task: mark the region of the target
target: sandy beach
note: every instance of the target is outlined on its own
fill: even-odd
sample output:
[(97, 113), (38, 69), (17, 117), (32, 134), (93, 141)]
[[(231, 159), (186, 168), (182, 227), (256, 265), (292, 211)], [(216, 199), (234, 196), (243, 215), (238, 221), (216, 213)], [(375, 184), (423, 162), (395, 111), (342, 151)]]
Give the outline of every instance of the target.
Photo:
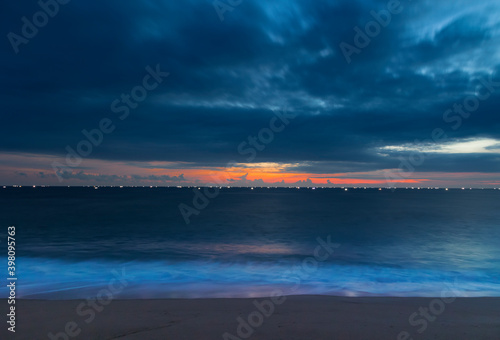
[(316, 339), (469, 339), (500, 339), (500, 298), (458, 298), (452, 302), (437, 298), (415, 298), (303, 296), (292, 296), (273, 300), (264, 298), (252, 299), (200, 299), (110, 300), (108, 305), (80, 300), (18, 300), (16, 306), (16, 334), (8, 332), (5, 322), (0, 333), (2, 339), (187, 339), (276, 339), (293, 340)]

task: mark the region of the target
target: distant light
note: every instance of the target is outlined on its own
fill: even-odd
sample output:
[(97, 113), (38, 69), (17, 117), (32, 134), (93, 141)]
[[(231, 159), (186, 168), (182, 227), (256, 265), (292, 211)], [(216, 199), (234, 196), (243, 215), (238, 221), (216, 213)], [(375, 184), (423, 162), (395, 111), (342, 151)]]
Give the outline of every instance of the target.
[(34, 186), (33, 184), (33, 188), (36, 188), (35, 184)]
[(448, 191), (448, 188), (444, 189), (447, 191)]
[(343, 190), (348, 191), (348, 189), (346, 188)]

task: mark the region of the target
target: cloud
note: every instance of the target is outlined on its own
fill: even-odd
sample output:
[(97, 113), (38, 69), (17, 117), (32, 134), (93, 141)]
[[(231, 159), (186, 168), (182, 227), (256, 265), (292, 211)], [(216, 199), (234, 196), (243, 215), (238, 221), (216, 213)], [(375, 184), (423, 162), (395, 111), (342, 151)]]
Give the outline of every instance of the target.
[(265, 186), (269, 183), (267, 183), (262, 179), (257, 179), (251, 180), (247, 179), (247, 178), (249, 174), (247, 173), (244, 175), (237, 178), (239, 179), (227, 179), (227, 180), (231, 185), (236, 186)]
[(186, 180), (183, 174), (178, 175), (180, 176), (173, 176), (163, 175), (159, 176), (153, 175), (145, 176), (135, 175), (131, 175), (130, 177), (135, 180), (159, 181), (168, 182), (185, 182)]
[(43, 179), (48, 178), (54, 178), (57, 176), (54, 174), (46, 174), (43, 172), (38, 172), (37, 175), (38, 177)]
[[(91, 154), (92, 159), (148, 166), (153, 162), (164, 162), (166, 168), (184, 163), (185, 169), (223, 167), (229, 161), (246, 162), (237, 150), (239, 144), (268, 125), (275, 111), (286, 107), (299, 115), (257, 156), (255, 163), (299, 164), (286, 172), (326, 173), (376, 171), (398, 167), (403, 152), (378, 153), (383, 148), (409, 145), (428, 138), (434, 128), (443, 128), (450, 140), (500, 140), (500, 120), (497, 113), (500, 102), (498, 89), (456, 130), (443, 120), (444, 112), (477, 91), (481, 79), (500, 79), (500, 6), (497, 1), (440, 3), (426, 1), (405, 4), (405, 8), (348, 66), (338, 47), (342, 41), (352, 42), (355, 28), (371, 20), (370, 12), (384, 9), (388, 1), (315, 1), (297, 0), (272, 2), (259, 0), (245, 3), (226, 15), (226, 20), (221, 23), (210, 1), (72, 2), (60, 9), (60, 13), (15, 55), (6, 38), (0, 45), (2, 54), (1, 79), (0, 152), (41, 154), (65, 157), (67, 145), (74, 148), (85, 137), (81, 131), (97, 128), (102, 117), (112, 119), (116, 127)], [(159, 65), (171, 75), (122, 122), (110, 109), (111, 102), (141, 83), (147, 65)], [(479, 152), (442, 154), (428, 160), (415, 171), (498, 171), (498, 158)], [(71, 179), (114, 183), (127, 180), (183, 182), (183, 177), (105, 174), (99, 169), (82, 169), (64, 175)], [(22, 17), (34, 13), (39, 6), (9, 1), (0, 15), (1, 32), (20, 31)], [(244, 177), (238, 183), (256, 184)], [(38, 173), (39, 179), (46, 179), (47, 173)]]
[(82, 181), (95, 182), (105, 182), (109, 183), (126, 182), (131, 182), (140, 183), (143, 181), (154, 181), (159, 182), (164, 184), (170, 182), (174, 183), (178, 183), (187, 182), (183, 174), (177, 176), (159, 175), (161, 176), (151, 175), (147, 176), (135, 175), (118, 175), (96, 174), (90, 174), (83, 171), (74, 172), (66, 171), (60, 171), (59, 176), (63, 179), (74, 179)]

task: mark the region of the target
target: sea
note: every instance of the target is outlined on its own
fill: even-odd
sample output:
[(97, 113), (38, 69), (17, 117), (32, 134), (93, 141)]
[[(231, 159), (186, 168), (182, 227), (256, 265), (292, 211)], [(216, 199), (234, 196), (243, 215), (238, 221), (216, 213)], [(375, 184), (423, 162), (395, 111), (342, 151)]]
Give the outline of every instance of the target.
[[(16, 298), (39, 299), (66, 299), (89, 298), (103, 292), (122, 299), (264, 297), (274, 295), (303, 295), (432, 297), (448, 295), (468, 297), (500, 296), (500, 190), (476, 189), (299, 188), (97, 187), (0, 187), (0, 271), (7, 277), (8, 258), (7, 233), (9, 225), (15, 227)], [(6, 279), (0, 293), (2, 298), (8, 296)]]

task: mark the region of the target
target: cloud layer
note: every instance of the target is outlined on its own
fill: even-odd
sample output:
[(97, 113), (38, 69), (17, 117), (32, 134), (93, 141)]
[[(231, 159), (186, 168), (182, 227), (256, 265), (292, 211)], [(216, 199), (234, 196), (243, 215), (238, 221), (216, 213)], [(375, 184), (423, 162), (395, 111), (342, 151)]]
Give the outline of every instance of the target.
[[(496, 1), (437, 3), (431, 1), (401, 2), (401, 11), (348, 63), (338, 45), (344, 42), (355, 46), (356, 26), (362, 30), (374, 19), (372, 12), (380, 13), (387, 8), (387, 1), (307, 1), (303, 0), (247, 1), (225, 13), (222, 22), (211, 1), (145, 1), (130, 3), (116, 1), (74, 1), (60, 6), (59, 11), (27, 44), (21, 44), (16, 55), (7, 35), (10, 31), (22, 36), (23, 16), (31, 21), (40, 8), (37, 3), (8, 2), (0, 15), (0, 29), (6, 36), (2, 41), (0, 139), (3, 183), (14, 178), (52, 172), (52, 160), (64, 161), (68, 146), (74, 149), (86, 136), (80, 131), (96, 129), (103, 118), (110, 119), (116, 127), (80, 164), (64, 176), (90, 181), (98, 176), (128, 176), (138, 182), (156, 180), (164, 184), (183, 175), (194, 184), (204, 176), (184, 169), (222, 171), (230, 161), (249, 163), (237, 147), (267, 127), (277, 112), (285, 109), (297, 116), (257, 152), (253, 162), (295, 165), (282, 167), (282, 173), (308, 174), (301, 181), (317, 174), (366, 173), (399, 168), (402, 160), (411, 157), (411, 146), (427, 151), (424, 162), (415, 167), (414, 173), (490, 173), (489, 181), (499, 180), (500, 153), (496, 147), (486, 152), (446, 152), (446, 146), (486, 139), (500, 144), (500, 4)], [(122, 120), (110, 104), (142, 83), (148, 66), (158, 65), (171, 74)], [(99, 162), (134, 165), (137, 169), (125, 174), (98, 167)], [(43, 155), (48, 164), (21, 164), (14, 155)], [(154, 162), (176, 165), (158, 172)], [(243, 169), (231, 179), (248, 181)], [(433, 132), (440, 128), (446, 136), (434, 141)], [(104, 182), (111, 183), (114, 177), (107, 177)]]

